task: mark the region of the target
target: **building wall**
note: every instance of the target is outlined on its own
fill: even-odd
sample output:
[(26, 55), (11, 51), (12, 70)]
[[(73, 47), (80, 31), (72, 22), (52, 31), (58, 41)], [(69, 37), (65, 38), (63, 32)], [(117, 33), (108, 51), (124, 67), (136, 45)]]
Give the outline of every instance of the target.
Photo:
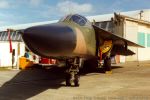
[[(12, 54), (10, 52), (9, 42), (0, 42), (0, 49), (1, 47), (0, 52), (0, 67), (5, 67), (12, 66)], [(19, 60), (18, 59), (19, 57), (24, 55), (25, 51), (25, 44), (22, 42), (18, 43), (20, 42), (12, 42), (12, 48), (15, 49), (15, 59), (14, 66), (16, 66)], [(20, 48), (20, 50), (18, 49)], [(19, 46), (20, 44), (20, 47)]]
[(134, 47), (128, 47), (128, 49), (132, 50), (135, 54), (130, 56), (126, 56), (125, 59), (125, 61), (138, 61), (138, 55), (137, 51), (138, 53), (138, 48)]
[(143, 11), (141, 19), (144, 20), (149, 21), (150, 23), (150, 10), (148, 9), (149, 10), (144, 10), (144, 13)]
[(133, 22), (129, 21), (125, 21), (125, 22), (124, 26), (125, 25), (124, 29), (125, 27), (124, 31), (125, 31), (124, 37), (129, 40), (133, 42), (137, 43), (137, 37), (138, 27), (138, 23)]
[[(137, 43), (137, 37), (138, 27), (138, 23), (133, 22), (126, 20), (124, 22), (124, 38), (126, 38), (126, 39), (131, 41), (135, 43)], [(133, 51), (134, 53), (135, 51), (135, 55), (129, 56), (126, 57), (126, 61), (137, 61), (138, 60), (137, 57), (137, 48), (135, 47), (129, 47), (129, 49)]]
[(138, 48), (138, 59), (141, 61), (146, 60), (150, 60), (150, 26), (142, 24), (139, 24), (138, 27), (138, 43), (144, 46), (146, 48)]
[(150, 26), (146, 25), (147, 24), (142, 24), (135, 22), (130, 21), (126, 21), (124, 25), (125, 25), (124, 34), (125, 38), (130, 40), (131, 41), (132, 41), (141, 45), (145, 47), (146, 48), (138, 48), (134, 47), (130, 47), (128, 48), (136, 53), (135, 55), (126, 57), (126, 61), (138, 61), (136, 60), (141, 61), (150, 60), (150, 52), (149, 54), (150, 48)]

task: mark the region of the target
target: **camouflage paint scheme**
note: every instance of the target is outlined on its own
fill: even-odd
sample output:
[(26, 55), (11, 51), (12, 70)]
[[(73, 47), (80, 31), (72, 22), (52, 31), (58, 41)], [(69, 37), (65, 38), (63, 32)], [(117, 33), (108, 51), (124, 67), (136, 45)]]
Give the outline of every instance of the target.
[[(112, 41), (112, 44), (111, 49), (108, 50), (109, 53), (106, 53), (104, 57), (101, 59), (103, 59), (110, 54), (109, 56), (113, 56), (117, 54), (124, 55), (130, 55), (134, 54), (132, 51), (127, 49), (127, 46), (130, 46), (143, 47), (139, 45), (125, 39), (116, 35), (115, 35), (96, 26), (91, 24), (86, 18), (77, 14), (76, 14), (74, 15), (69, 15), (62, 20), (57, 23), (44, 25), (31, 27), (26, 29), (22, 35), (22, 37), (25, 43), (30, 50), (36, 54), (46, 57), (50, 58), (69, 57), (92, 57), (99, 56), (99, 50), (101, 46), (104, 46), (105, 41)], [(73, 16), (78, 16), (82, 18), (88, 22), (84, 25), (81, 25), (75, 22), (70, 18)]]

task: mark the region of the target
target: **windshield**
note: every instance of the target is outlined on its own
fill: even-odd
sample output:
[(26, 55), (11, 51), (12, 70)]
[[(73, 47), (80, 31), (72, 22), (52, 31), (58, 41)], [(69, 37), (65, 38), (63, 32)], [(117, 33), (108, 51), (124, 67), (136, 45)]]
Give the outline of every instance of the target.
[(85, 25), (90, 23), (86, 18), (80, 15), (76, 14), (72, 15), (70, 15), (66, 16), (59, 21), (62, 21), (69, 20), (74, 22), (80, 25), (81, 26), (85, 26)]
[(87, 19), (81, 16), (77, 15), (73, 15), (70, 19), (76, 23), (82, 26), (84, 26), (86, 24), (87, 20)]

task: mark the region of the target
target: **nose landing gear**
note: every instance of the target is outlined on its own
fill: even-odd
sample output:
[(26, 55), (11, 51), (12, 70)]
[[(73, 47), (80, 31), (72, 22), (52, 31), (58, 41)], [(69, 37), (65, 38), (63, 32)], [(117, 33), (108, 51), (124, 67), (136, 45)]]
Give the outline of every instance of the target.
[(77, 87), (79, 86), (79, 65), (80, 61), (79, 58), (71, 58), (67, 60), (66, 59), (66, 64), (67, 68), (66, 73), (66, 86), (72, 86), (72, 83), (74, 83), (74, 86)]

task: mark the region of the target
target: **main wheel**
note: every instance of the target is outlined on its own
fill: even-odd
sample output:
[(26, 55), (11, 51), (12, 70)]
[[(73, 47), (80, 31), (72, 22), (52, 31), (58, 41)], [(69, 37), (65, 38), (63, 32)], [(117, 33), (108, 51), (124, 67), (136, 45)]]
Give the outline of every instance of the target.
[(74, 77), (74, 84), (77, 88), (79, 85), (79, 75), (77, 73)]
[(104, 61), (104, 67), (105, 71), (111, 71), (111, 58), (109, 58), (107, 57)]
[(66, 76), (66, 86), (71, 86), (71, 75), (67, 73)]

